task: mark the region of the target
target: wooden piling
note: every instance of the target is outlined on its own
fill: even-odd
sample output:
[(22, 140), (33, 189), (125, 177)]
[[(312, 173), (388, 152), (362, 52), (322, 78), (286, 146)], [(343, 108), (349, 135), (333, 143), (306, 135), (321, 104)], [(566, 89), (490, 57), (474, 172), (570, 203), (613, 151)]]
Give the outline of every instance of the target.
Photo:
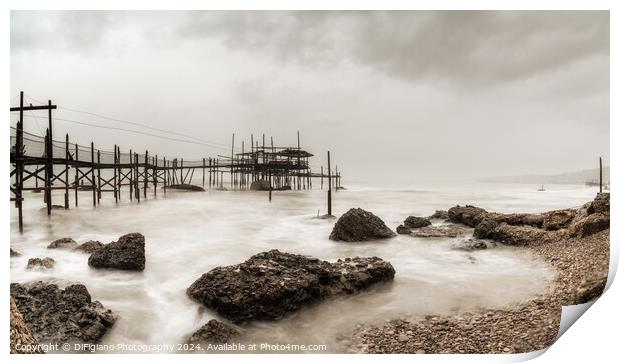
[(148, 181), (148, 151), (149, 150), (145, 151), (145, 157), (144, 161), (145, 161), (143, 172), (144, 173), (143, 177), (144, 181), (143, 192), (144, 199), (148, 198), (147, 197)]
[(94, 144), (95, 143), (91, 142), (91, 184), (92, 190), (93, 206), (95, 206), (96, 208), (97, 202), (97, 193), (95, 183), (95, 169)]
[(599, 157), (599, 193), (602, 193), (603, 191), (603, 172), (602, 157)]
[[(78, 199), (79, 171), (79, 167), (77, 166), (76, 165), (75, 170), (74, 189), (75, 205), (77, 208), (78, 204)], [(75, 145), (75, 160), (79, 162), (79, 147), (77, 143)]]
[(330, 155), (330, 151), (328, 151), (328, 167), (327, 165), (328, 171), (328, 202), (327, 200), (328, 207), (327, 205), (328, 211), (328, 215), (331, 216), (332, 214), (332, 194), (331, 185), (332, 187), (331, 178), (331, 168)]
[(116, 204), (118, 204), (118, 194), (117, 175), (117, 171), (119, 160), (118, 162), (117, 145), (114, 145), (114, 156), (113, 181), (113, 189), (115, 201)]

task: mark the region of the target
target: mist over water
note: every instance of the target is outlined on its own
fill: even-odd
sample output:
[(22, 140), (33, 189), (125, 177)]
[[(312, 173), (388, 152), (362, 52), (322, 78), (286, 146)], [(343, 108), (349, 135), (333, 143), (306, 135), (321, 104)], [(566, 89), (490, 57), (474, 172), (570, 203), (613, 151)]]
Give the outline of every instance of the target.
[[(304, 309), (278, 322), (259, 322), (242, 327), (244, 342), (279, 344), (326, 344), (329, 352), (342, 351), (339, 339), (358, 324), (379, 323), (387, 319), (432, 314), (447, 314), (517, 303), (543, 291), (554, 274), (542, 262), (520, 251), (507, 247), (471, 252), (450, 249), (455, 239), (425, 239), (399, 235), (393, 239), (363, 243), (334, 242), (327, 239), (335, 221), (316, 219), (317, 213), (325, 214), (325, 190), (273, 192), (273, 201), (269, 204), (266, 192), (208, 191), (204, 193), (168, 192), (166, 197), (160, 189), (155, 200), (150, 189), (147, 200), (130, 203), (128, 191), (124, 191), (118, 207), (110, 194), (103, 194), (101, 205), (93, 210), (90, 192), (80, 192), (80, 206), (75, 209), (71, 195), (71, 210), (54, 210), (50, 219), (46, 216), (41, 194), (26, 193), (24, 214), (25, 226), (23, 235), (17, 231), (17, 212), (11, 205), (11, 247), (23, 255), (11, 259), (11, 282), (22, 283), (39, 280), (53, 280), (62, 286), (76, 281), (85, 284), (93, 298), (117, 314), (119, 319), (103, 339), (103, 344), (179, 344), (211, 318), (222, 318), (185, 295), (186, 288), (204, 273), (218, 266), (240, 263), (254, 254), (272, 249), (307, 255), (326, 260), (358, 256), (377, 256), (391, 262), (397, 272), (393, 282), (375, 286), (357, 295), (336, 297)], [(546, 185), (547, 192), (536, 191), (541, 186), (498, 184), (435, 184), (384, 188), (359, 185), (334, 193), (334, 214), (338, 216), (354, 206), (374, 212), (394, 230), (408, 215), (428, 216), (438, 209), (446, 209), (457, 204), (474, 204), (491, 211), (510, 212), (536, 212), (578, 206), (592, 199), (596, 192), (596, 188), (573, 185)], [(140, 232), (146, 237), (146, 269), (139, 273), (91, 269), (87, 263), (88, 255), (79, 252), (45, 249), (50, 241), (69, 236), (80, 243), (93, 239), (108, 243), (129, 232)], [(56, 260), (55, 269), (43, 272), (25, 270), (28, 258), (47, 256)], [(54, 194), (54, 203), (61, 203), (63, 196)]]

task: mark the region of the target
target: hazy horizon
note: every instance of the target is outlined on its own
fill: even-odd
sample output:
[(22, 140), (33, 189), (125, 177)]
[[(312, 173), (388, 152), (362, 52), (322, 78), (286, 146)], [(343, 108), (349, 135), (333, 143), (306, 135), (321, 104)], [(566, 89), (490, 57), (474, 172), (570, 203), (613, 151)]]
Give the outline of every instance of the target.
[[(58, 118), (149, 132), (179, 139), (188, 139), (69, 110), (81, 110), (173, 131), (209, 141), (210, 146), (183, 143), (114, 130), (100, 129), (59, 120), (54, 123), (55, 140), (69, 133), (72, 140), (84, 144), (93, 140), (100, 149), (112, 149), (112, 145), (187, 159), (230, 155), (231, 134), (235, 133), (237, 151), (244, 139), (247, 150), (252, 132), (256, 141), (264, 134), (278, 145), (296, 145), (298, 129), (303, 147), (317, 155), (310, 163), (314, 166), (326, 165), (326, 151), (330, 150), (345, 179), (405, 181), (467, 179), (529, 174), (552, 174), (596, 168), (599, 155), (609, 165), (609, 11), (472, 11), (320, 12), (180, 11), (11, 11), (11, 106), (17, 105), (19, 90), (25, 91), (27, 104), (50, 100), (62, 107), (53, 114)], [(26, 131), (44, 134), (46, 119), (26, 118)], [(17, 115), (10, 115), (13, 126)], [(46, 117), (44, 112), (31, 114)]]

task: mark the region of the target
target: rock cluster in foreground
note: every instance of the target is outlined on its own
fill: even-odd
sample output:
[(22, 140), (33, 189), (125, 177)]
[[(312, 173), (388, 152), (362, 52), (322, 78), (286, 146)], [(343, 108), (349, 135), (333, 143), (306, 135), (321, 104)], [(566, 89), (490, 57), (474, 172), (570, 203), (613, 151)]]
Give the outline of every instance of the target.
[(26, 269), (31, 270), (45, 270), (54, 268), (55, 262), (55, 260), (49, 257), (44, 257), (46, 258), (31, 258), (28, 260)]
[(100, 302), (91, 300), (91, 296), (85, 286), (80, 284), (71, 285), (61, 290), (57, 285), (38, 282), (32, 284), (24, 285), (16, 283), (11, 284), (10, 289), (11, 296), (35, 338), (42, 343), (91, 342), (98, 342), (107, 331), (115, 323), (115, 318), (112, 312), (104, 308)]
[(145, 269), (145, 239), (143, 235), (139, 233), (131, 233), (122, 236), (115, 242), (110, 243), (97, 250), (89, 257), (88, 262), (89, 266), (96, 268), (109, 268), (123, 270), (141, 271)]
[(352, 208), (338, 219), (328, 239), (338, 241), (353, 242), (357, 242), (390, 238), (397, 235), (378, 217), (372, 213), (360, 208)]
[(187, 289), (187, 295), (235, 323), (239, 323), (255, 320), (277, 320), (302, 307), (333, 295), (355, 293), (375, 283), (392, 280), (395, 272), (391, 264), (377, 257), (361, 258), (348, 258), (332, 263), (313, 258), (271, 250), (253, 256), (241, 264), (216, 268), (203, 275)]

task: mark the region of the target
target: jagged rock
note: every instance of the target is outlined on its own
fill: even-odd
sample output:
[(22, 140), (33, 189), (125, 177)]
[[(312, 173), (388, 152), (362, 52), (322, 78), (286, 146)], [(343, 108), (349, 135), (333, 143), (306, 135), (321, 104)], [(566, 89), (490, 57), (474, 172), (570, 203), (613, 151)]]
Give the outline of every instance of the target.
[(526, 225), (519, 225), (515, 226), (505, 223), (501, 223), (489, 233), (486, 237), (508, 245), (523, 245), (548, 241), (553, 237), (553, 232), (548, 232), (548, 231)]
[(405, 219), (404, 224), (406, 226), (413, 229), (417, 228), (421, 228), (426, 226), (430, 226), (432, 224), (430, 220), (426, 218), (413, 216), (410, 216)]
[(456, 205), (458, 206), (453, 207), (448, 210), (448, 217), (451, 222), (456, 223), (460, 223), (471, 227), (475, 227), (488, 213), (484, 209), (469, 205), (464, 206), (460, 206)]
[(80, 251), (86, 253), (91, 254), (99, 250), (104, 247), (104, 246), (105, 245), (98, 241), (90, 240), (80, 245), (73, 250)]
[(448, 220), (449, 218), (448, 211), (444, 210), (436, 210), (432, 215), (427, 218), (432, 219), (437, 219)]
[(495, 229), (499, 226), (499, 222), (492, 218), (485, 217), (475, 228), (473, 233), (474, 237), (479, 239), (492, 238)]
[(396, 228), (396, 232), (399, 234), (403, 234), (405, 235), (407, 234), (411, 234), (412, 230), (408, 227), (404, 225), (400, 225)]
[(191, 344), (222, 344), (227, 343), (234, 337), (239, 335), (239, 331), (217, 320), (213, 319), (210, 321), (195, 332), (188, 338), (187, 342)]
[(168, 186), (165, 188), (171, 189), (189, 191), (203, 192), (206, 190), (205, 189), (199, 186), (188, 184), (173, 184)]
[(95, 252), (89, 257), (88, 262), (89, 266), (96, 268), (111, 268), (123, 270), (144, 270), (145, 266), (145, 240), (143, 235), (139, 233), (131, 233), (122, 236), (115, 242), (110, 243)]
[(542, 228), (549, 231), (554, 231), (562, 229), (568, 227), (573, 220), (577, 214), (575, 210), (571, 209), (560, 210), (550, 211), (543, 214), (543, 219)]
[(269, 191), (271, 188), (269, 182), (269, 181), (260, 179), (262, 180), (257, 180), (252, 182), (250, 188), (251, 190), (256, 191)]
[(40, 281), (35, 283), (23, 285), (16, 283), (10, 285), (10, 294), (35, 338), (42, 343), (91, 342), (98, 342), (115, 321), (115, 317), (111, 311), (106, 309), (97, 301), (92, 301), (89, 292), (83, 284), (74, 284), (60, 290), (56, 284), (48, 284)]
[(338, 219), (330, 235), (329, 239), (337, 241), (355, 242), (389, 238), (396, 235), (392, 230), (388, 228), (380, 218), (373, 214), (360, 208), (352, 208)]
[(588, 210), (588, 214), (600, 213), (610, 215), (610, 193), (598, 193), (594, 200), (590, 203)]
[(602, 213), (595, 213), (588, 215), (584, 218), (577, 221), (570, 227), (570, 236), (575, 237), (581, 238), (589, 236), (596, 233), (610, 228), (610, 216)]
[(453, 245), (453, 249), (455, 249), (467, 251), (482, 250), (490, 248), (497, 246), (496, 242), (473, 239), (466, 239), (468, 240), (460, 241)]
[(62, 238), (54, 241), (50, 243), (47, 247), (49, 249), (72, 249), (78, 246), (77, 242), (71, 238)]
[(453, 238), (464, 235), (468, 229), (461, 225), (451, 224), (447, 224), (443, 225), (437, 225), (429, 226), (414, 230), (411, 231), (411, 236), (423, 238)]
[(55, 264), (55, 260), (49, 257), (46, 257), (42, 259), (40, 258), (30, 258), (28, 261), (26, 269), (31, 270), (42, 270), (51, 269), (53, 268)]
[(204, 274), (187, 289), (187, 295), (235, 323), (246, 322), (252, 320), (277, 320), (306, 305), (317, 302), (326, 297), (341, 294), (353, 294), (373, 284), (393, 279), (395, 272), (391, 264), (377, 257), (363, 258), (348, 258), (332, 263), (313, 258), (271, 250), (253, 256), (241, 264), (215, 268)]
[(10, 299), (10, 354), (37, 354), (44, 353), (39, 344), (32, 334), (29, 328), (18, 309), (12, 296)]
[(10, 249), (10, 257), (16, 257), (21, 256), (21, 253), (20, 253), (16, 251), (11, 248)]

